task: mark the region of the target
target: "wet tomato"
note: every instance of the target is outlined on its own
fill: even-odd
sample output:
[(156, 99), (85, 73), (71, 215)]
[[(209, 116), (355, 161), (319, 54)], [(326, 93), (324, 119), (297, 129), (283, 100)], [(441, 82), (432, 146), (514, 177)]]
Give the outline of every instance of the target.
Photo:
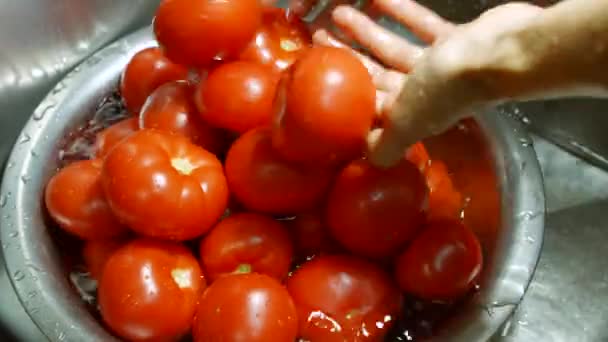
[(45, 203), (50, 215), (62, 229), (85, 240), (110, 239), (124, 234), (128, 231), (116, 218), (106, 200), (101, 182), (102, 164), (100, 159), (74, 162), (62, 169), (50, 179), (45, 190)]
[(414, 165), (406, 160), (389, 169), (377, 169), (364, 160), (356, 160), (347, 165), (338, 176), (329, 195), (326, 211), (327, 224), (333, 235), (341, 244), (354, 253), (368, 257), (379, 258), (394, 256), (418, 231), (424, 222), (425, 212), (427, 205), (427, 189), (422, 175)]
[(332, 253), (339, 250), (339, 246), (332, 237), (329, 231), (324, 223), (321, 210), (314, 210), (298, 214), (295, 218), (285, 221), (294, 242), (296, 252), (299, 258), (305, 258), (327, 253)]
[(312, 45), (312, 39), (309, 31), (304, 22), (298, 17), (291, 12), (278, 8), (271, 7), (265, 9), (262, 18), (262, 25), (257, 31), (254, 37), (240, 56), (241, 60), (248, 60), (271, 66), (278, 71), (283, 71), (293, 64), (302, 53)]
[(114, 124), (97, 134), (95, 145), (95, 155), (98, 157), (104, 157), (114, 146), (139, 129), (139, 121), (137, 117), (125, 119)]
[(329, 169), (318, 167), (310, 168), (284, 161), (276, 153), (272, 147), (269, 128), (259, 128), (248, 132), (240, 137), (231, 147), (226, 157), (226, 176), (233, 195), (246, 207), (251, 210), (273, 214), (291, 214), (305, 211), (315, 206), (325, 194), (330, 184), (333, 173)]
[(181, 81), (174, 81), (176, 82), (167, 83), (160, 87), (150, 95), (140, 113), (140, 122), (142, 128), (152, 128), (166, 131), (182, 135), (188, 138), (194, 143), (213, 153), (219, 153), (223, 151), (227, 139), (221, 131), (206, 124), (200, 117), (193, 100), (194, 94), (194, 87), (187, 82)]
[(400, 312), (402, 305), (402, 297), (396, 285), (384, 271), (371, 263), (351, 256), (321, 256), (302, 265), (287, 281), (287, 287), (296, 305), (300, 327), (300, 338), (309, 341), (339, 342), (348, 341), (382, 341)]
[(216, 341), (233, 342), (241, 341), (254, 342), (265, 342), (269, 341), (284, 342), (294, 342), (298, 334), (296, 308), (287, 290), (275, 279), (265, 275), (252, 273), (250, 274), (236, 274), (219, 278), (205, 291), (200, 301), (194, 323), (193, 332), (194, 340), (198, 342)]
[(224, 64), (211, 71), (206, 80), (200, 83), (196, 96), (196, 101), (200, 112), (204, 120), (215, 126), (236, 132), (243, 133), (258, 126), (269, 125), (272, 119), (275, 92), (279, 78), (271, 68), (254, 62), (238, 61)]
[(431, 161), (430, 157), (423, 143), (419, 142), (407, 148), (406, 155), (406, 159), (418, 167), (421, 172), (424, 172), (430, 163)]
[(100, 279), (105, 264), (112, 254), (121, 247), (126, 244), (126, 239), (113, 239), (111, 240), (97, 240), (85, 242), (82, 252), (83, 259), (91, 278), (98, 280)]
[(473, 232), (457, 221), (438, 221), (429, 224), (413, 241), (397, 260), (396, 267), (396, 275), (398, 283), (402, 290), (423, 299), (434, 300), (452, 300), (457, 299), (467, 293), (474, 285), (482, 269), (482, 254), (480, 245)]
[(124, 71), (121, 80), (120, 86), (121, 94), (125, 102), (126, 107), (132, 114), (137, 115), (149, 95), (157, 88), (165, 83), (176, 80), (186, 80), (188, 77), (188, 70), (182, 66), (174, 63), (164, 56), (161, 50), (156, 47), (152, 47), (143, 50), (134, 55)]
[(313, 163), (317, 165), (354, 158), (361, 154), (365, 146), (366, 137), (375, 119), (375, 88), (370, 75), (361, 62), (350, 52), (344, 49), (320, 46), (315, 46), (304, 53), (300, 59), (294, 64), (286, 84), (286, 96), (284, 108), (279, 111), (273, 135), (273, 145), (284, 158), (292, 161)]
[(162, 0), (157, 10), (153, 25), (156, 38), (167, 56), (176, 63), (198, 67), (209, 65), (215, 59), (228, 59), (237, 57), (250, 41), (261, 23), (262, 7), (259, 0), (229, 0), (219, 1), (197, 0)]
[(209, 230), (223, 214), (227, 206), (228, 198), (228, 190), (221, 163), (214, 155), (200, 147), (191, 143), (187, 138), (156, 130), (145, 129), (134, 133), (119, 144), (106, 156), (103, 167), (102, 180), (107, 199), (113, 211), (119, 219), (139, 234), (153, 237), (176, 240), (187, 240), (200, 236)]
[(129, 243), (116, 251), (107, 261), (98, 287), (98, 299), (101, 315), (109, 327), (121, 337), (131, 341), (175, 341), (189, 332), (201, 293), (205, 287), (205, 281), (197, 261), (187, 248), (177, 243), (140, 239)]
[(433, 160), (428, 166), (425, 171), (426, 182), (429, 189), (429, 207), (427, 216), (431, 220), (448, 219), (459, 220), (463, 206), (462, 195), (455, 189), (445, 164), (438, 160)]
[(268, 275), (279, 280), (284, 279), (288, 274), (293, 257), (293, 247), (289, 235), (282, 224), (270, 217), (252, 213), (239, 213), (222, 220), (201, 242), (200, 249), (200, 255), (203, 267), (208, 277), (212, 281), (223, 275), (235, 273), (245, 273), (254, 272)]

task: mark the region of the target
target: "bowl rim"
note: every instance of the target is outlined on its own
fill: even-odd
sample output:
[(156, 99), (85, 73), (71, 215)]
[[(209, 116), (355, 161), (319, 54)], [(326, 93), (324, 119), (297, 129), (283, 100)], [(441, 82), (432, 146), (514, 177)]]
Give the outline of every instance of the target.
[[(55, 144), (70, 128), (63, 124), (67, 121), (72, 124), (79, 118), (81, 124), (85, 114), (81, 107), (92, 105), (91, 100), (103, 92), (107, 95), (115, 86), (122, 70), (133, 54), (142, 49), (156, 45), (151, 27), (146, 27), (126, 36), (102, 49), (78, 65), (54, 87), (36, 109), (18, 137), (5, 166), (0, 193), (0, 237), (2, 241), (4, 258), (11, 283), (27, 313), (48, 339), (64, 341), (99, 340), (116, 341), (87, 310), (60, 270), (58, 255), (44, 226), (42, 196), (47, 178), (56, 169), (47, 162), (52, 154), (57, 152)], [(539, 258), (543, 239), (545, 208), (544, 191), (539, 163), (529, 137), (520, 123), (508, 117), (494, 112), (478, 116), (475, 120), (480, 126), (492, 148), (496, 171), (500, 181), (503, 226), (512, 228), (499, 239), (510, 243), (498, 246), (498, 260), (508, 260), (512, 263), (495, 266), (488, 272), (490, 280), (463, 308), (463, 312), (445, 326), (434, 339), (441, 341), (465, 341), (488, 339), (506, 321), (522, 298), (531, 280)]]

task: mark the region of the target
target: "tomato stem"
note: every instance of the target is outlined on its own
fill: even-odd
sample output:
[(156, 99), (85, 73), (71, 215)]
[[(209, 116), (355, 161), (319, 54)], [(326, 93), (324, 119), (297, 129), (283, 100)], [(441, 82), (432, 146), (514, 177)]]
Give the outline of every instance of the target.
[(236, 274), (244, 274), (251, 273), (252, 271), (252, 266), (249, 264), (240, 264), (236, 269), (234, 272)]

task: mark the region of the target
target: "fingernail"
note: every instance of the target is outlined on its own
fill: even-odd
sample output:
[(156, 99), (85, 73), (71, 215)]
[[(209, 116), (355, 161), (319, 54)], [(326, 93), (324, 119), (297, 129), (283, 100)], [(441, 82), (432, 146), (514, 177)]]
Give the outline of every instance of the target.
[(319, 29), (315, 31), (312, 38), (313, 38), (313, 42), (319, 44), (327, 44), (328, 40), (328, 36), (326, 30), (324, 29)]

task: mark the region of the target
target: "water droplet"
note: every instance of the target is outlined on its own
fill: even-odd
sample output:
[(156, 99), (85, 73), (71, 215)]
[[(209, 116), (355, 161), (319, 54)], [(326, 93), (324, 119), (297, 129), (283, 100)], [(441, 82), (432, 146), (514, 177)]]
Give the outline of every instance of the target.
[(21, 177), (21, 181), (25, 184), (32, 178), (26, 175), (22, 175)]
[(38, 273), (45, 274), (46, 274), (46, 272), (37, 266), (31, 263), (26, 264), (26, 266), (31, 270)]
[(49, 111), (56, 107), (56, 103), (50, 103), (44, 107), (40, 108), (35, 111), (33, 115), (33, 119), (36, 121), (39, 121), (43, 119)]
[(521, 146), (525, 147), (529, 147), (533, 146), (533, 142), (528, 138), (520, 138), (519, 141)]
[(8, 249), (9, 245), (10, 244), (4, 243), (2, 243), (2, 247), (4, 250)]
[(32, 299), (36, 297), (38, 294), (38, 292), (36, 291), (30, 291), (27, 296), (28, 296), (28, 298)]
[(527, 236), (526, 239), (527, 242), (533, 244), (535, 241), (535, 239), (531, 236)]
[(25, 277), (25, 273), (23, 271), (19, 270), (13, 274), (13, 279), (16, 281), (20, 281), (24, 279)]
[(39, 153), (34, 150), (31, 150), (30, 152), (31, 156), (35, 158), (38, 157)]
[(40, 309), (38, 308), (32, 308), (28, 310), (30, 314), (34, 315), (40, 312)]
[(14, 167), (15, 163), (14, 165), (14, 162), (10, 162), (7, 164), (7, 168), (9, 169), (13, 167)]
[(52, 91), (51, 94), (54, 95), (55, 95), (60, 92), (64, 89), (66, 88), (66, 86), (64, 82), (59, 82)]
[(99, 63), (102, 59), (100, 57), (96, 56), (92, 56), (86, 61), (87, 66), (93, 66)]
[(7, 196), (3, 194), (4, 195), (0, 195), (0, 207), (2, 208), (6, 206), (8, 200), (8, 196)]
[(64, 332), (60, 332), (57, 337), (58, 340), (60, 341), (64, 341), (66, 337), (65, 333)]
[(529, 117), (525, 116), (521, 116), (521, 122), (527, 125), (531, 123), (531, 119), (530, 121)]
[(30, 141), (31, 141), (31, 136), (28, 134), (26, 133), (25, 132), (19, 141), (19, 144), (24, 144)]
[(542, 212), (540, 211), (536, 212), (528, 211), (521, 211), (517, 216), (518, 219), (526, 221), (529, 221), (538, 217), (542, 215)]
[(9, 237), (13, 238), (17, 238), (19, 236), (19, 232), (18, 231), (14, 231), (10, 233), (9, 236)]

